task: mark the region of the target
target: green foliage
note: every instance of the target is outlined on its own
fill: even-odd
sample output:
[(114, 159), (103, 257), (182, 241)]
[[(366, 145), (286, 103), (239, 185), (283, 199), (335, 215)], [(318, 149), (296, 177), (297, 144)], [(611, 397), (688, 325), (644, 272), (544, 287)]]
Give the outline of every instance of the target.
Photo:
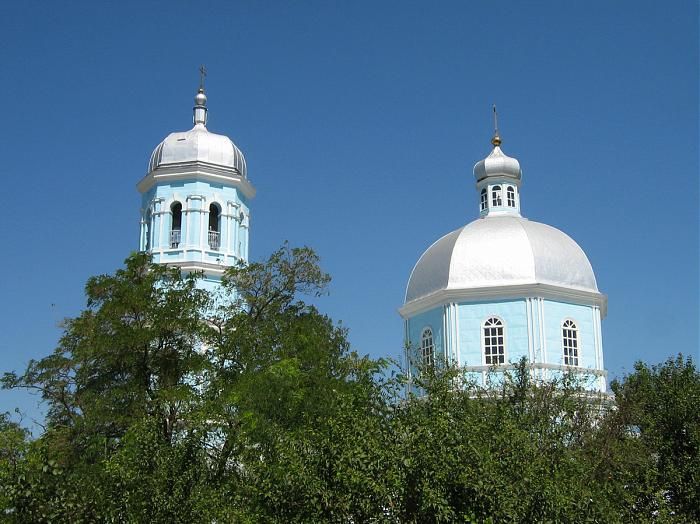
[[(28, 432), (17, 423), (11, 420), (9, 413), (0, 413), (0, 487), (7, 486), (11, 484), (14, 478), (18, 477), (22, 465), (25, 459), (28, 448)], [(12, 496), (7, 490), (0, 489), (0, 508), (6, 508), (11, 504)]]
[(255, 455), (247, 461), (245, 497), (250, 513), (255, 515), (255, 521), (272, 522), (366, 522), (382, 518), (391, 506), (396, 484), (396, 453), (389, 444), (393, 439), (391, 423), (391, 398), (395, 399), (391, 382), (376, 382), (375, 377), (384, 367), (385, 363), (349, 356), (348, 367), (352, 369), (350, 388), (332, 391), (332, 407), (313, 423), (300, 425), (290, 431), (279, 431), (269, 435), (267, 447), (253, 449)]
[(623, 380), (612, 384), (619, 408), (616, 414), (617, 425), (627, 429), (638, 441), (639, 453), (648, 458), (645, 469), (638, 478), (633, 479), (634, 483), (645, 488), (640, 497), (639, 506), (676, 515), (689, 522), (700, 522), (700, 372), (691, 359), (679, 355), (674, 359), (669, 359), (661, 365), (649, 366), (641, 362), (635, 363), (635, 372)]
[(304, 296), (322, 297), (330, 278), (320, 270), (317, 256), (308, 248), (292, 249), (285, 245), (266, 261), (227, 269), (221, 293), (213, 296), (197, 287), (198, 275), (181, 275), (178, 270), (153, 264), (145, 254), (134, 254), (116, 274), (91, 278), (86, 286), (87, 308), (77, 318), (68, 320), (57, 349), (45, 358), (30, 362), (24, 374), (6, 373), (1, 380), (4, 388), (27, 388), (40, 392), (47, 406), (46, 431), (34, 441), (7, 414), (0, 416), (0, 512), (10, 522), (536, 522), (698, 522), (698, 458), (700, 381), (694, 363), (681, 357), (653, 367), (638, 363), (634, 373), (614, 385), (615, 398), (586, 394), (570, 376), (545, 384), (532, 382), (527, 362), (520, 362), (498, 387), (484, 390), (465, 380), (464, 372), (443, 362), (419, 371), (406, 394), (407, 377), (391, 372), (392, 363), (358, 356), (349, 346), (345, 329), (302, 300)]
[(105, 496), (108, 501), (118, 501), (107, 504), (109, 520), (120, 522), (133, 522), (146, 521), (156, 523), (177, 523), (206, 522), (198, 502), (206, 485), (207, 465), (199, 432), (193, 431), (183, 438), (171, 443), (163, 439), (161, 429), (155, 421), (147, 419), (132, 426), (121, 441), (118, 450), (103, 464)]

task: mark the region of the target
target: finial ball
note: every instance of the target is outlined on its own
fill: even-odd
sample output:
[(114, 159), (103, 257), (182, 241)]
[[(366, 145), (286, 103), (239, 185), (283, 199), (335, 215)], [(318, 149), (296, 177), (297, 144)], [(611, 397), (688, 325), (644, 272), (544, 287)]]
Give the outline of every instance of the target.
[(195, 103), (196, 105), (205, 106), (207, 101), (207, 98), (203, 91), (204, 90), (200, 90), (195, 97)]
[(491, 141), (492, 145), (493, 145), (496, 147), (500, 146), (502, 142), (500, 136), (497, 134), (495, 134), (492, 139)]

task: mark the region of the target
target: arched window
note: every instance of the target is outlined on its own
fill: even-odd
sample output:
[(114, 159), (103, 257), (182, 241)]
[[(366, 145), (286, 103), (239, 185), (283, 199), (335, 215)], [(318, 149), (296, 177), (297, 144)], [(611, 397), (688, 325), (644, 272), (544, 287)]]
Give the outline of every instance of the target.
[(514, 207), (516, 206), (515, 199), (515, 191), (513, 186), (508, 186), (507, 189), (507, 203), (508, 207)]
[(487, 192), (486, 188), (485, 188), (481, 190), (480, 210), (482, 211), (486, 210), (488, 197), (487, 196)]
[(217, 204), (211, 204), (209, 208), (208, 242), (211, 249), (219, 250), (220, 242), (220, 210)]
[(182, 204), (179, 202), (174, 202), (171, 206), (171, 220), (170, 243), (170, 248), (178, 248), (181, 241), (182, 208)]
[(562, 327), (563, 356), (565, 365), (578, 366), (579, 364), (579, 351), (578, 330), (576, 324), (571, 320), (565, 320)]
[(483, 343), (485, 360), (485, 364), (490, 365), (505, 364), (504, 323), (496, 317), (492, 317), (485, 321), (483, 327)]
[(421, 358), (423, 366), (430, 366), (434, 365), (435, 355), (433, 338), (433, 334), (431, 328), (425, 328), (422, 333), (421, 338)]
[(502, 186), (498, 185), (497, 186), (493, 186), (492, 191), (492, 205), (493, 207), (502, 206), (502, 192), (501, 187)]

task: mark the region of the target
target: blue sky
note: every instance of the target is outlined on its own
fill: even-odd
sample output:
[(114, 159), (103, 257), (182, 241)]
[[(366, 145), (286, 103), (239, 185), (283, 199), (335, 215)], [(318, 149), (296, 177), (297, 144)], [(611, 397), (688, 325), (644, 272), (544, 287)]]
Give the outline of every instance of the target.
[[(329, 296), (318, 303), (321, 309), (348, 327), (354, 348), (374, 356), (400, 356), (403, 323), (397, 313), (410, 271), (421, 253), (438, 237), (476, 218), (479, 209), (471, 167), (490, 152), (491, 104), (498, 104), (504, 152), (519, 159), (523, 168), (522, 211), (526, 217), (553, 225), (571, 235), (589, 255), (601, 290), (609, 296), (609, 312), (603, 326), (606, 366), (613, 378), (630, 371), (635, 360), (658, 362), (680, 351), (698, 356), (698, 9), (696, 1), (595, 1), (585, 2), (346, 1), (342, 2), (133, 2), (7, 3), (0, 21), (0, 77), (5, 129), (1, 139), (3, 197), (0, 368), (22, 370), (28, 360), (50, 353), (60, 335), (58, 322), (84, 308), (83, 286), (88, 276), (113, 271), (137, 245), (140, 198), (134, 186), (144, 174), (151, 151), (169, 132), (189, 129), (200, 63), (206, 64), (211, 130), (229, 135), (246, 154), (250, 179), (259, 191), (252, 208), (251, 255), (261, 259), (284, 242), (314, 247), (333, 278)], [(32, 416), (34, 397), (1, 391), (0, 412), (19, 406)]]

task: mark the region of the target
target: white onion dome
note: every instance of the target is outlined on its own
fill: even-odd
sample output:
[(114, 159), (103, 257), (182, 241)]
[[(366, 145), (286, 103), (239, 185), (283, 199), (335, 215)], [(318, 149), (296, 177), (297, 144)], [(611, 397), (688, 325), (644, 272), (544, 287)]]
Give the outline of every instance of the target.
[(246, 162), (243, 154), (240, 150), (228, 137), (210, 132), (206, 127), (207, 115), (207, 98), (202, 87), (195, 97), (194, 116), (194, 127), (188, 131), (171, 133), (155, 148), (150, 158), (148, 169), (148, 174), (162, 166), (185, 163), (198, 162), (231, 169), (243, 178), (247, 176)]
[(443, 290), (455, 290), (531, 284), (544, 284), (597, 293), (598, 289), (592, 267), (586, 255), (574, 240), (556, 228), (517, 216), (492, 216), (478, 219), (444, 236), (433, 244), (420, 258), (413, 270), (408, 283), (405, 299), (406, 303)]
[[(522, 174), (518, 160), (505, 155), (500, 148), (501, 140), (497, 132), (491, 141), (494, 147), (488, 156), (475, 165), (474, 172), (481, 197), (481, 211), (480, 218), (440, 238), (425, 251), (416, 264), (409, 279), (405, 297), (407, 303), (444, 291), (465, 291), (489, 294), (496, 288), (519, 286), (543, 285), (576, 292), (599, 294), (593, 269), (586, 255), (574, 240), (556, 228), (523, 218), (520, 213), (519, 188)], [(513, 186), (509, 186), (510, 196), (504, 195), (503, 178), (513, 181)]]
[(520, 165), (517, 159), (506, 156), (500, 148), (501, 140), (497, 133), (492, 140), (494, 148), (490, 154), (484, 159), (476, 163), (473, 170), (477, 183), (488, 177), (505, 177), (520, 181), (522, 174)]

